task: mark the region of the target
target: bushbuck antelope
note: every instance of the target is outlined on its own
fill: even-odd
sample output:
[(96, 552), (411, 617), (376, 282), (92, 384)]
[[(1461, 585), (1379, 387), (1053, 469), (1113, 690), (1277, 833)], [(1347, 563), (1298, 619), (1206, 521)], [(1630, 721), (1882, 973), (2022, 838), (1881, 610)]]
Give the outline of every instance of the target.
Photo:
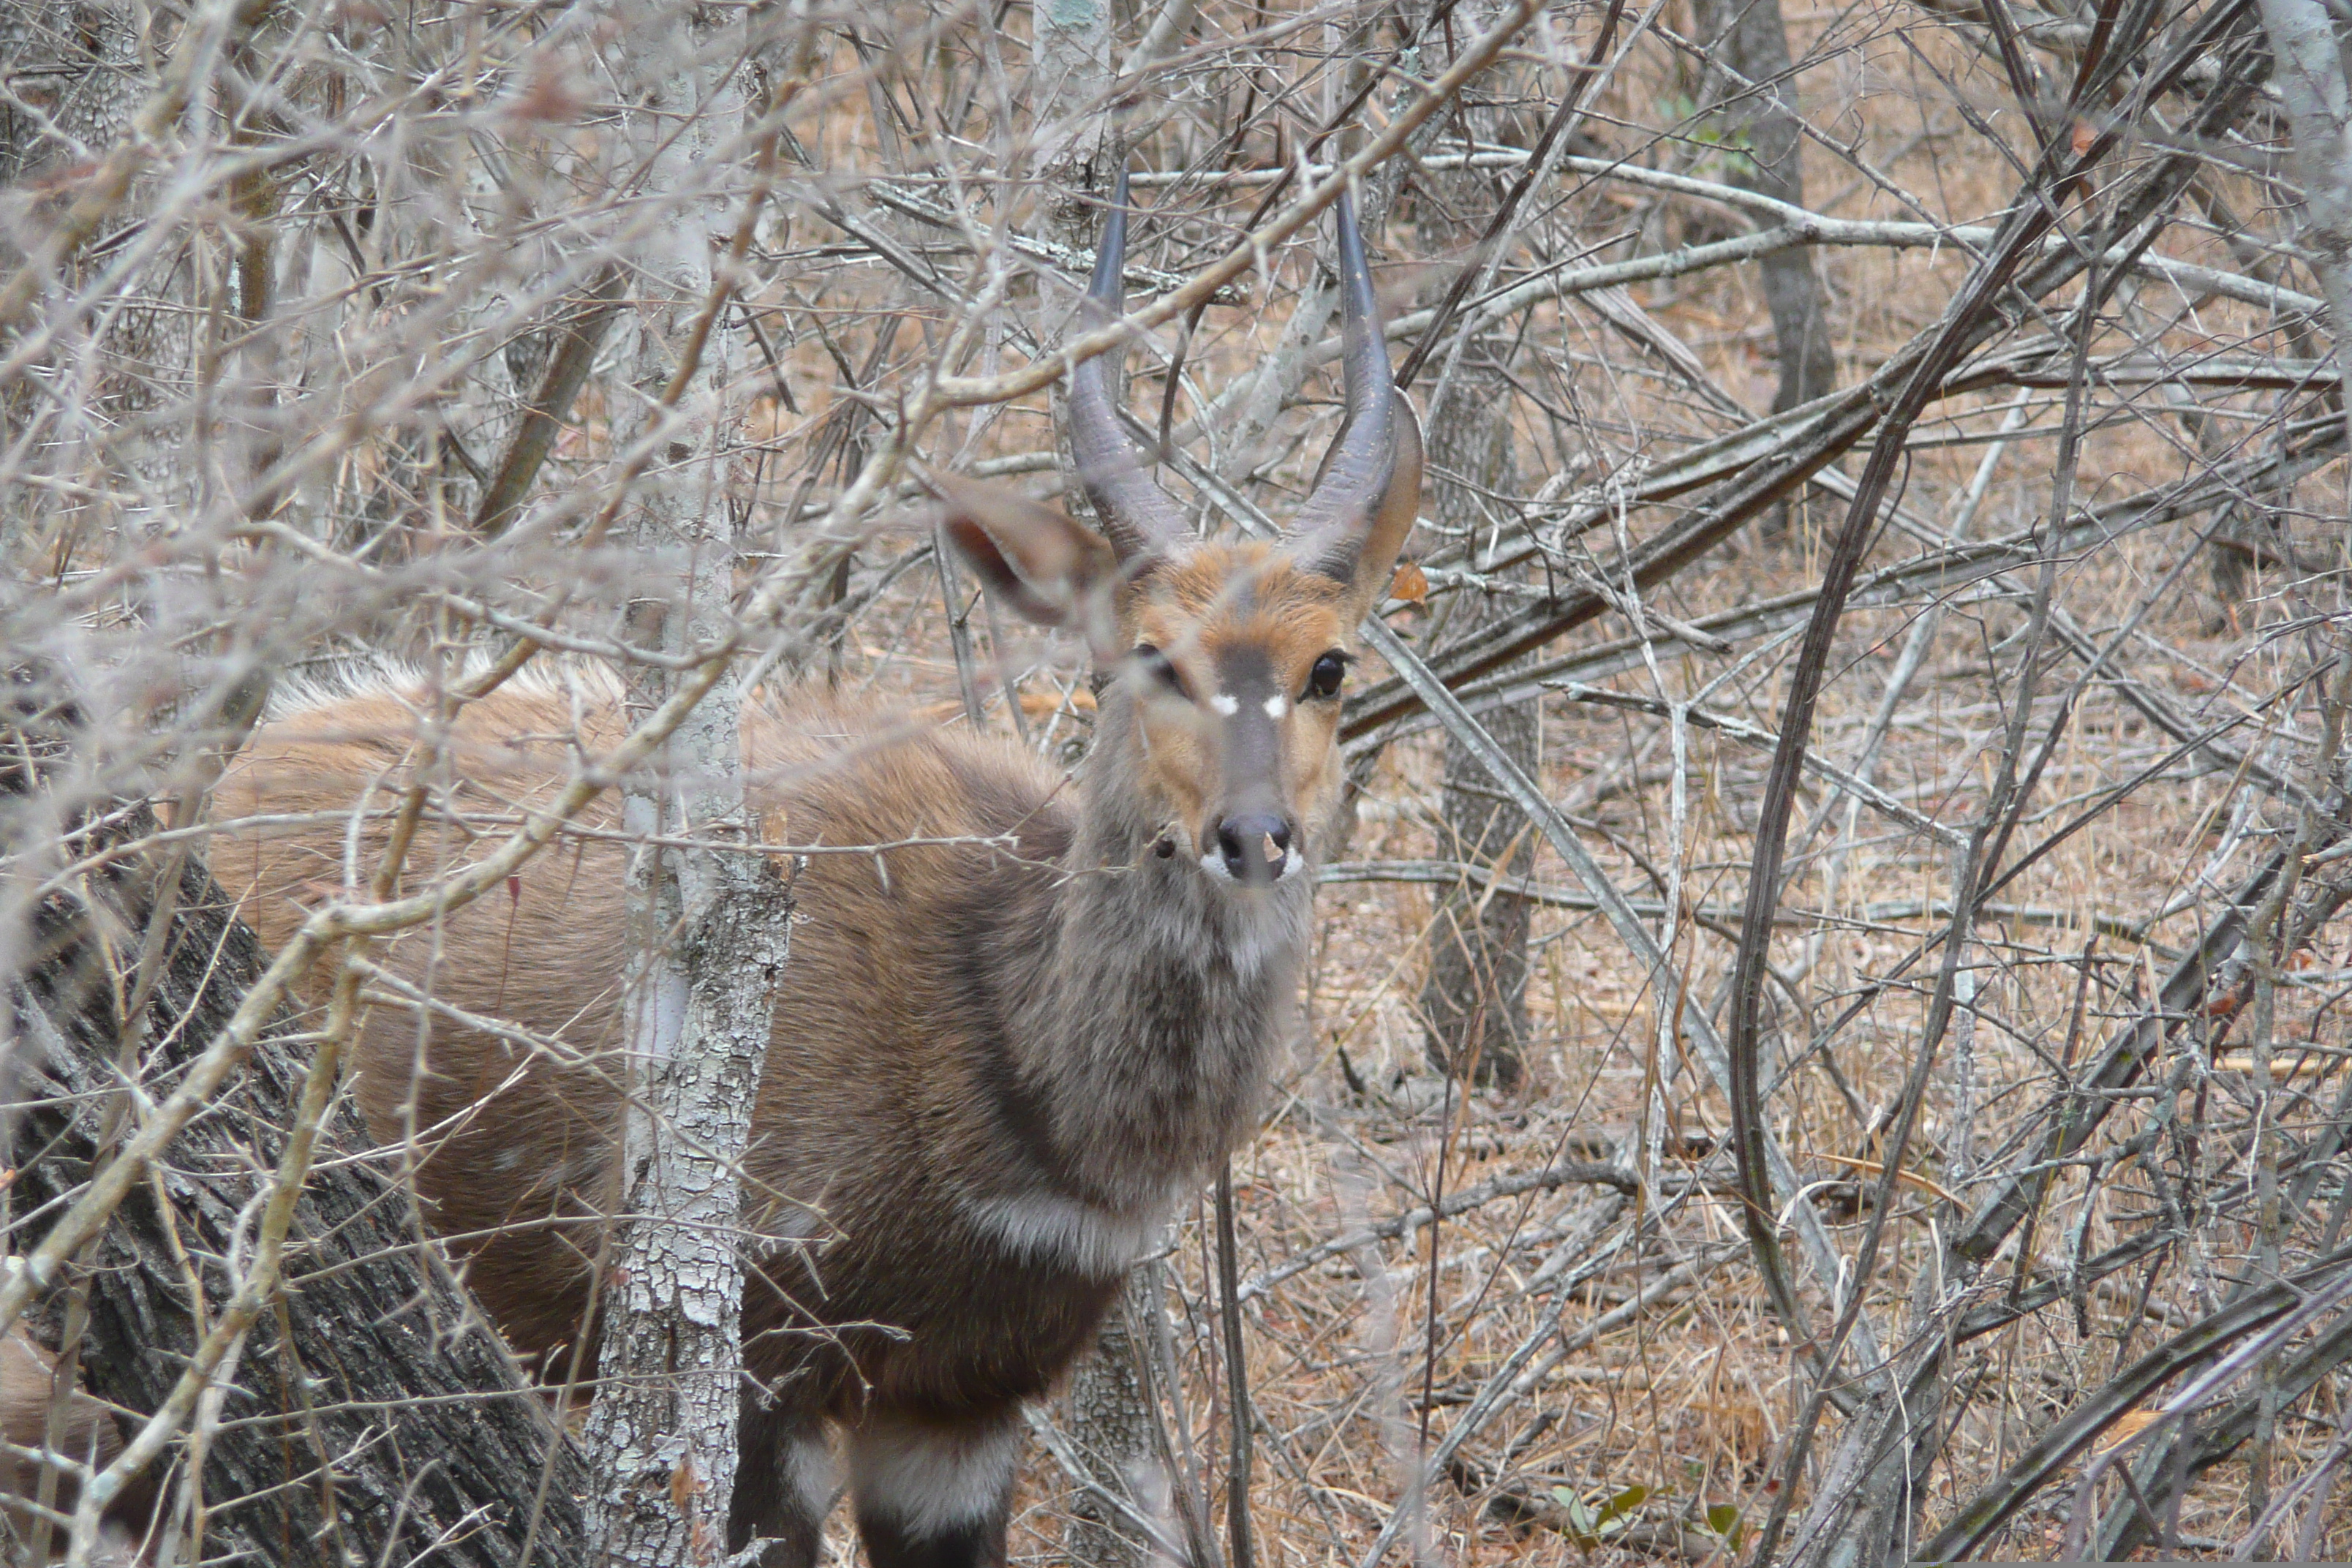
[[(812, 1564), (843, 1462), (860, 1532), (876, 1565), (1002, 1563), (1021, 1412), (1081, 1354), (1129, 1265), (1252, 1124), (1308, 941), (1309, 839), (1339, 789), (1338, 702), (1361, 618), (1381, 601), (1417, 505), (1423, 456), (1415, 417), (1392, 384), (1360, 237), (1345, 199), (1337, 217), (1347, 416), (1316, 486), (1279, 542), (1199, 540), (1137, 461), (1102, 358), (1074, 373), (1068, 402), (1074, 449), (1101, 532), (1000, 489), (943, 479), (947, 532), (994, 594), (1034, 621), (1082, 634), (1109, 680), (1077, 787), (1009, 742), (958, 730), (913, 732), (820, 704), (745, 711), (745, 764), (762, 814), (782, 809), (795, 843), (929, 846), (811, 858), (775, 1012), (745, 1180), (754, 1273), (744, 1305), (746, 1394), (731, 1536), (777, 1538), (769, 1563)], [(547, 1357), (584, 1332), (599, 1219), (616, 1201), (616, 1100), (606, 1078), (473, 1026), (500, 1018), (591, 1055), (614, 1047), (626, 951), (623, 844), (589, 833), (542, 857), (512, 889), (389, 946), (384, 965), (436, 1000), (422, 1016), (378, 1006), (355, 1049), (357, 1098), (379, 1139), (416, 1143), (415, 1185), (431, 1222), (467, 1260), (471, 1287), (520, 1352)], [(222, 816), (337, 810), (400, 778), (426, 698), (394, 686), (285, 714), (258, 731), (222, 790)], [(567, 736), (620, 734), (618, 704), (547, 687), (499, 694), (465, 709), (443, 750), (460, 802), (525, 801), (556, 787), (572, 759)], [(283, 941), (322, 885), (341, 885), (348, 838), (339, 826), (229, 837), (214, 868), (268, 940)], [(1094, 321), (1118, 314), (1126, 226), (1122, 179), (1084, 307)]]
[[(13, 1564), (30, 1552), (30, 1538), (38, 1532), (30, 1503), (38, 1497), (41, 1466), (31, 1457), (47, 1446), (57, 1359), (20, 1325), (0, 1336), (0, 1436), (9, 1447), (0, 1454), (0, 1516), (5, 1516), (7, 1533), (0, 1558)], [(122, 1440), (108, 1408), (78, 1389), (70, 1389), (56, 1429), (56, 1452), (100, 1468), (120, 1452)], [(93, 1562), (112, 1568), (136, 1561), (136, 1551), (126, 1531), (110, 1523)], [(52, 1500), (56, 1510), (70, 1514), (79, 1488), (69, 1475), (60, 1477)], [(153, 1500), (142, 1488), (139, 1496), (117, 1509), (117, 1517), (127, 1526)], [(61, 1552), (67, 1535), (59, 1525), (48, 1535), (52, 1546)]]

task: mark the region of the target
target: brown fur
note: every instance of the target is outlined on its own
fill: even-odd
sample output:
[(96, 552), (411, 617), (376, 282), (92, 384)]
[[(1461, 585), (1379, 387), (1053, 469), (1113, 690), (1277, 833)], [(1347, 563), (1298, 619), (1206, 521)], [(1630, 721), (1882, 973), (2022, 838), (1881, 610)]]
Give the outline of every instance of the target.
[[(0, 1456), (0, 1499), (28, 1500), (37, 1497), (41, 1466), (17, 1450), (38, 1450), (44, 1447), (53, 1391), (56, 1357), (19, 1326), (0, 1336), (0, 1435), (12, 1448)], [(65, 1458), (101, 1469), (120, 1453), (123, 1444), (111, 1413), (97, 1400), (76, 1389), (68, 1391), (56, 1447)], [(0, 1510), (19, 1543), (33, 1533), (35, 1520), (29, 1510), (0, 1501)], [(54, 1508), (70, 1513), (79, 1494), (77, 1482), (61, 1474), (56, 1486)], [(100, 1554), (108, 1563), (130, 1560), (124, 1542), (110, 1534)], [(50, 1538), (53, 1552), (62, 1554), (68, 1539), (64, 1525), (53, 1523)]]
[[(745, 1308), (746, 1363), (772, 1401), (747, 1410), (738, 1530), (785, 1534), (804, 1561), (811, 1527), (769, 1472), (824, 1419), (856, 1431), (877, 1420), (942, 1433), (997, 1430), (1082, 1352), (1129, 1260), (1250, 1126), (1305, 944), (1311, 872), (1257, 887), (1220, 881), (1201, 863), (1221, 816), (1246, 805), (1318, 821), (1337, 783), (1336, 700), (1297, 700), (1315, 660), (1348, 640), (1346, 589), (1262, 546), (1202, 545), (1118, 588), (1118, 622), (1168, 650), (1192, 697), (1130, 671), (1105, 691), (1086, 780), (1074, 785), (1007, 741), (808, 704), (744, 712), (743, 753), (751, 806), (797, 843), (848, 847), (916, 838), (996, 840), (809, 858), (745, 1166), (747, 1226), (762, 1239)], [(629, 954), (617, 808), (607, 799), (503, 890), (384, 944), (378, 962), (465, 1017), (509, 1020), (560, 1053), (401, 1006), (373, 1006), (354, 1042), (355, 1096), (377, 1138), (409, 1150), (428, 1218), (467, 1260), (470, 1284), (517, 1349), (557, 1373), (589, 1321), (588, 1281), (616, 1188), (614, 1063)], [(311, 906), (373, 875), (389, 811), (420, 757), (426, 695), (394, 685), (301, 709), (261, 729), (222, 784), (215, 871), (268, 943), (284, 942)], [(406, 887), (457, 868), (564, 782), (579, 743), (601, 750), (621, 732), (612, 692), (552, 684), (500, 692), (461, 710), (425, 776), (444, 807), (410, 852)], [(1236, 718), (1209, 700), (1235, 669), (1260, 682)], [(239, 817), (361, 810), (367, 818), (239, 828)]]
[[(940, 475), (944, 530), (1003, 605), (1084, 637), (1108, 682), (1083, 781), (1075, 787), (1003, 741), (803, 703), (741, 715), (748, 805), (800, 844), (828, 847), (951, 841), (809, 858), (744, 1163), (746, 1397), (731, 1537), (773, 1536), (770, 1565), (813, 1565), (831, 1491), (825, 1428), (842, 1436), (868, 1558), (879, 1568), (1003, 1563), (1019, 1405), (1044, 1391), (1085, 1347), (1130, 1261), (1251, 1126), (1305, 952), (1313, 879), (1307, 836), (1338, 795), (1336, 679), (1416, 516), (1422, 447), (1412, 410), (1393, 390), (1350, 197), (1338, 202), (1348, 420), (1284, 544), (1195, 542), (1126, 450), (1097, 360), (1072, 376), (1073, 450), (1105, 535), (1003, 489)], [(590, 1286), (618, 1189), (616, 1071), (631, 949), (617, 805), (605, 798), (499, 892), (382, 944), (376, 959), (441, 1011), (374, 1005), (352, 1047), (356, 1098), (375, 1136), (411, 1159), (419, 1202), (514, 1347), (560, 1374), (565, 1348), (593, 1342)], [(440, 723), (421, 684), (389, 679), (344, 697), (299, 703), (258, 731), (222, 784), (214, 871), (268, 942), (282, 944), (322, 899), (363, 896), (383, 858), (389, 808), (415, 784), (437, 807), (403, 868), (408, 888), (463, 866), (625, 731), (625, 714), (607, 680), (512, 685)], [(1108, 223), (1088, 298), (1105, 309), (1119, 289), (1124, 219)]]

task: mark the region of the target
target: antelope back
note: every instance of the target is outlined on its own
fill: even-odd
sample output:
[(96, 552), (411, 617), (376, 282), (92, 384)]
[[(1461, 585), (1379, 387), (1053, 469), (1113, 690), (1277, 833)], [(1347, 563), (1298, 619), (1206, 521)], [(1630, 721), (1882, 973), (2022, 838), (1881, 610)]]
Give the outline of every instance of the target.
[[(36, 1521), (22, 1500), (37, 1498), (41, 1468), (26, 1451), (43, 1450), (49, 1436), (57, 1359), (20, 1324), (0, 1336), (0, 1435), (11, 1447), (0, 1457), (0, 1510), (21, 1550)], [(56, 1452), (97, 1469), (111, 1462), (123, 1446), (113, 1416), (107, 1407), (76, 1387), (67, 1391), (56, 1431)], [(135, 1546), (124, 1534), (152, 1501), (152, 1488), (136, 1486), (110, 1510), (106, 1530), (92, 1563), (113, 1568), (138, 1561)], [(78, 1484), (68, 1476), (60, 1475), (53, 1500), (58, 1511), (71, 1512), (78, 1496)], [(51, 1562), (63, 1560), (68, 1532), (62, 1525), (55, 1525), (50, 1535)]]
[[(955, 997), (971, 987), (971, 950), (953, 934), (973, 898), (1010, 910), (1069, 841), (1069, 812), (1050, 803), (1061, 781), (1018, 747), (811, 704), (782, 712), (744, 710), (744, 765), (752, 810), (788, 822), (796, 841), (849, 845), (946, 840), (879, 857), (816, 855), (802, 878), (800, 907), (822, 914), (798, 924), (755, 1118), (752, 1223), (780, 1237), (845, 1227), (845, 1194), (867, 1189), (869, 1167), (904, 1155), (886, 1132), (907, 1099), (970, 1076), (953, 1064)], [(405, 1149), (432, 1224), (472, 1258), (469, 1281), (524, 1354), (566, 1342), (580, 1328), (596, 1228), (614, 1203), (624, 990), (632, 964), (617, 805), (604, 797), (501, 890), (384, 943), (376, 962), (388, 973), (352, 1050), (355, 1099), (378, 1141)], [(282, 943), (318, 902), (366, 884), (385, 846), (389, 814), (414, 778), (432, 784), (436, 803), (406, 858), (409, 889), (467, 864), (567, 781), (579, 750), (606, 748), (624, 731), (618, 691), (592, 674), (515, 685), (466, 709), (432, 750), (429, 692), (392, 675), (352, 695), (305, 704), (259, 730), (222, 784), (214, 872), (268, 943)], [(985, 1162), (984, 1145), (955, 1157)]]

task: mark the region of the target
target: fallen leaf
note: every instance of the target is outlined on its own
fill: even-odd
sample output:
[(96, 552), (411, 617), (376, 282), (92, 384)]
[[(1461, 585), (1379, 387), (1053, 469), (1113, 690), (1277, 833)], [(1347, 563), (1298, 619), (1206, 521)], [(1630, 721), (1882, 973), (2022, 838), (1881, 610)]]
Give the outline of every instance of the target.
[[(2328, 1073), (2335, 1066), (2335, 1058), (2315, 1058), (2283, 1050), (2274, 1055), (2270, 1064), (2270, 1076), (2275, 1080), (2289, 1079), (2305, 1073)], [(2252, 1074), (2256, 1070), (2256, 1061), (2251, 1054), (2234, 1054), (2217, 1058), (2213, 1066), (2220, 1070)]]
[(1025, 716), (1037, 719), (1049, 719), (1066, 707), (1074, 711), (1089, 712), (1095, 711), (1096, 702), (1092, 692), (1080, 689), (1068, 693), (1066, 699), (1060, 691), (1024, 692), (1020, 699)]
[(1416, 605), (1425, 605), (1428, 595), (1428, 584), (1425, 575), (1418, 564), (1409, 560), (1400, 562), (1395, 571), (1390, 591), (1391, 598)]
[[(1966, 1207), (1959, 1198), (1927, 1176), (1908, 1170), (1898, 1169), (1895, 1174), (1897, 1182), (1925, 1191), (1962, 1209)], [(1874, 1175), (1883, 1174), (1885, 1169), (1882, 1163), (1824, 1153), (1811, 1153), (1802, 1157), (1816, 1159)]]
[(586, 107), (562, 73), (543, 64), (529, 79), (521, 93), (508, 105), (508, 112), (518, 121), (553, 123), (569, 123), (580, 118)]
[(2130, 1440), (2164, 1417), (2160, 1412), (2142, 1408), (2127, 1413), (2119, 1418), (2095, 1440), (2091, 1450), (2094, 1457), (2100, 1456)]

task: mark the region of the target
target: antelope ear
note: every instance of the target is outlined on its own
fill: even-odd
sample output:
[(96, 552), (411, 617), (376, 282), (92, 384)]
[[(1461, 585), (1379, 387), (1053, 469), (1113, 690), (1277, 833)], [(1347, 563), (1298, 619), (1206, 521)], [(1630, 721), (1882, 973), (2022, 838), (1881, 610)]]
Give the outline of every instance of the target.
[(1034, 623), (1082, 635), (1097, 658), (1117, 653), (1118, 645), (1112, 595), (1123, 576), (1110, 543), (1058, 511), (1003, 486), (937, 473), (930, 479), (944, 500), (941, 523), (963, 560), (1005, 604)]

